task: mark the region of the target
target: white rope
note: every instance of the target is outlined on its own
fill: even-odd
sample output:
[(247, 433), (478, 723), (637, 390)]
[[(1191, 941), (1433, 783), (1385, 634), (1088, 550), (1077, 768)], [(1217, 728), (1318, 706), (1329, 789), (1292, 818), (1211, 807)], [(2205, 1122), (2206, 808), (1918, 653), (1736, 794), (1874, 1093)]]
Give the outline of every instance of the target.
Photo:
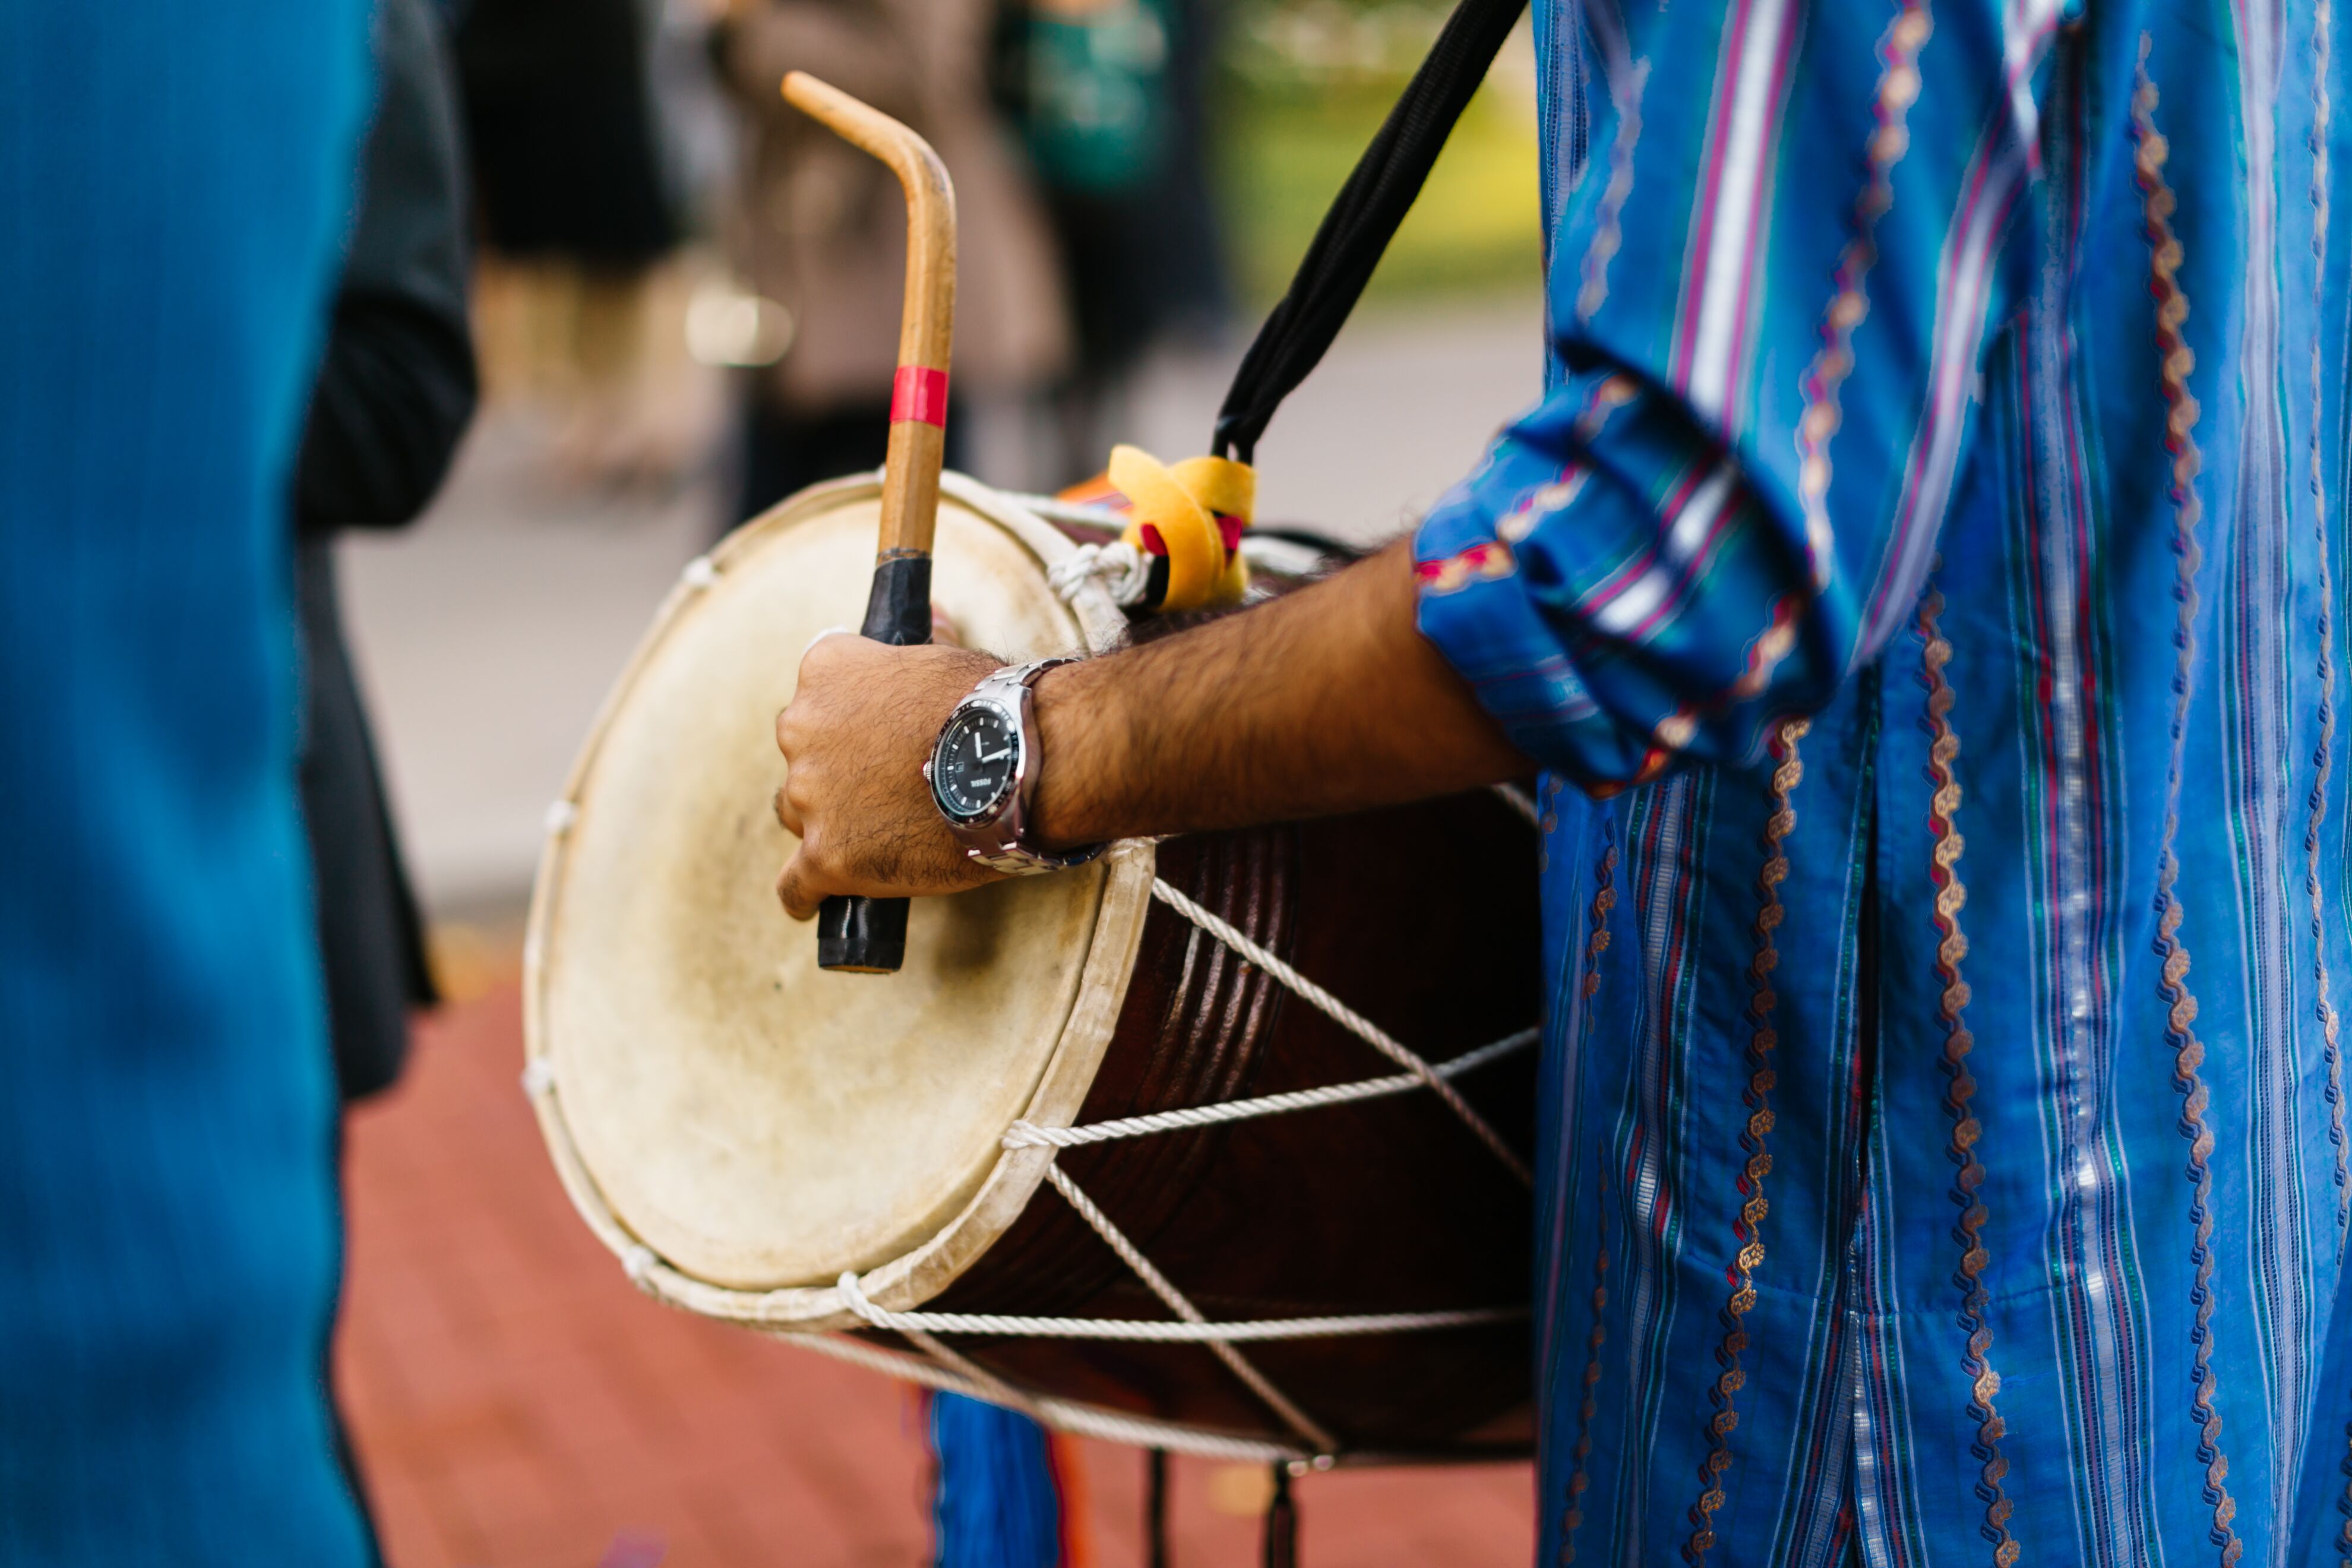
[[(1249, 1462), (1304, 1462), (1325, 1468), (1328, 1458), (1297, 1447), (1220, 1435), (1141, 1416), (1130, 1415), (1033, 1394), (1026, 1398), (1038, 1418), (1062, 1430), (1111, 1441), (1222, 1459)], [(799, 1348), (927, 1387), (1001, 1403), (990, 1387), (904, 1352), (840, 1335), (771, 1329), (771, 1336)]]
[(1532, 1185), (1532, 1174), (1528, 1165), (1457, 1090), (1445, 1081), (1424, 1059), (1226, 921), (1201, 906), (1164, 880), (1155, 878), (1151, 894), (1240, 955), (1258, 966), (1307, 1002), (1410, 1072), (1441, 1100), (1523, 1184)]
[(1048, 569), (1049, 584), (1065, 602), (1074, 602), (1089, 583), (1097, 581), (1115, 605), (1129, 605), (1140, 602), (1149, 584), (1150, 558), (1121, 539), (1102, 544), (1090, 543), (1079, 544), (1072, 553)]
[(1017, 492), (998, 492), (1002, 498), (1041, 518), (1048, 521), (1108, 529), (1114, 532), (1123, 531), (1129, 520), (1126, 514), (1106, 505), (1066, 501), (1053, 496)]
[(905, 1337), (943, 1368), (969, 1381), (975, 1388), (983, 1391), (982, 1397), (1042, 1420), (1043, 1415), (1033, 1397), (967, 1358), (933, 1335), (922, 1331), (905, 1331)]
[[(1014, 1121), (1002, 1141), (1004, 1148), (1050, 1147), (1066, 1148), (1374, 1099), (1424, 1088), (1423, 1079), (1412, 1073), (1320, 1088), (1153, 1113), (1068, 1128), (1044, 1127), (1024, 1120)], [(1541, 1031), (1531, 1027), (1436, 1065), (1436, 1075), (1450, 1079), (1537, 1042)]]
[[(1056, 1163), (1047, 1163), (1045, 1173), (1050, 1183), (1157, 1297), (1186, 1323), (1203, 1326), (1207, 1320), (1076, 1185)], [(1297, 1431), (1327, 1452), (1339, 1447), (1337, 1438), (1310, 1417), (1297, 1404), (1280, 1391), (1231, 1343), (1211, 1340), (1208, 1348), (1241, 1381)]]
[(1516, 784), (1505, 783), (1492, 785), (1493, 792), (1508, 805), (1532, 826), (1541, 829), (1541, 811), (1534, 796)]
[(1149, 1343), (1249, 1342), (1448, 1330), (1519, 1321), (1527, 1316), (1525, 1307), (1196, 1323), (1145, 1321), (1050, 1318), (977, 1313), (895, 1312), (874, 1305), (865, 1296), (854, 1273), (844, 1273), (835, 1283), (846, 1308), (872, 1326), (904, 1332), (910, 1329), (940, 1333), (1003, 1335)]

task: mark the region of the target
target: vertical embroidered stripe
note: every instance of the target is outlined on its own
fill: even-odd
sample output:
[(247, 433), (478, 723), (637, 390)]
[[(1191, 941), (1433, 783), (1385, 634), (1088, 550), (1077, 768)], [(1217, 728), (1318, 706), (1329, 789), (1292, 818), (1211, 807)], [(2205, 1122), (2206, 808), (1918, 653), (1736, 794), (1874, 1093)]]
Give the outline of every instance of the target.
[(1592, 1448), (1592, 1424), (1597, 1412), (1598, 1386), (1602, 1374), (1601, 1353), (1606, 1338), (1604, 1315), (1607, 1300), (1607, 1275), (1610, 1264), (1607, 1238), (1608, 1188), (1604, 1179), (1598, 1191), (1601, 1233), (1596, 1247), (1590, 1307), (1592, 1320), (1588, 1338), (1588, 1355), (1579, 1394), (1577, 1434), (1573, 1447), (1558, 1561), (1564, 1565), (1576, 1560), (1575, 1536), (1583, 1523), (1582, 1499), (1590, 1484), (1587, 1466)]
[(1883, 68), (1874, 105), (1874, 130), (1866, 151), (1867, 178), (1852, 216), (1853, 231), (1840, 258), (1835, 289), (1820, 327), (1822, 342), (1804, 379), (1805, 408), (1798, 425), (1799, 494), (1805, 518), (1806, 545), (1816, 587), (1826, 586), (1834, 564), (1834, 539), (1826, 505), (1832, 474), (1829, 447), (1842, 422), (1841, 391), (1853, 367), (1852, 336), (1868, 313), (1867, 277), (1877, 258), (1876, 224), (1892, 204), (1892, 170), (1908, 148), (1907, 112), (1921, 88), (1916, 56), (1933, 29), (1926, 0), (1907, 0), (1882, 37), (1879, 47)]
[(2151, 292), (2156, 300), (2156, 342), (2160, 358), (2177, 563), (2175, 706), (2157, 889), (2162, 996), (2168, 1006), (2168, 1039), (2175, 1052), (2175, 1086), (2183, 1097), (2182, 1132), (2191, 1141), (2187, 1173), (2191, 1184), (2192, 1263), (2195, 1269), (2191, 1416), (2198, 1429), (2198, 1458), (2205, 1467), (2204, 1500), (2212, 1510), (2212, 1536), (2225, 1568), (2234, 1564), (2244, 1550), (2232, 1527), (2237, 1507), (2227, 1488), (2228, 1462), (2221, 1448), (2221, 1419), (2214, 1408), (2211, 1178), (2209, 1163), (2215, 1142), (2205, 1118), (2210, 1098), (2199, 1072), (2205, 1051), (2193, 1028), (2198, 1005), (2185, 984), (2191, 959), (2179, 933), (2184, 913), (2178, 894), (2177, 832), (2199, 600), (2196, 580), (2202, 555), (2196, 536), (2201, 511), (2194, 483), (2202, 460), (2193, 432), (2201, 410), (2185, 383), (2194, 360), (2180, 333), (2190, 308), (2177, 276), (2183, 252), (2169, 220), (2177, 204), (2163, 176), (2168, 146), (2152, 121), (2158, 96), (2146, 68), (2151, 41), (2143, 34), (2132, 110), (2137, 174), (2151, 258)]
[(1732, 1290), (1720, 1315), (1725, 1332), (1716, 1353), (1721, 1370), (1709, 1394), (1715, 1412), (1706, 1426), (1709, 1447), (1700, 1470), (1701, 1496), (1688, 1513), (1694, 1531), (1683, 1552), (1686, 1561), (1702, 1562), (1716, 1542), (1712, 1520), (1726, 1500), (1720, 1481), (1732, 1464), (1729, 1436), (1738, 1423), (1735, 1397), (1747, 1378), (1740, 1358), (1748, 1342), (1743, 1321), (1755, 1301), (1754, 1278), (1765, 1257), (1762, 1226), (1769, 1207), (1765, 1184), (1772, 1163), (1767, 1142), (1775, 1120), (1771, 1101), (1779, 1040), (1774, 1023), (1778, 1000), (1771, 978), (1780, 960), (1775, 935), (1785, 916), (1779, 889), (1789, 874), (1786, 841), (1797, 820), (1790, 801), (1803, 773), (1796, 747), (1811, 725), (1802, 719), (1784, 721), (1775, 731), (1770, 749), (1776, 763), (1769, 784), (1772, 810), (1763, 835), (1765, 858), (1757, 879), (1759, 906), (1753, 926), (1758, 949), (1748, 970), (1750, 1034), (1748, 1053), (1749, 1078), (1742, 1099), (1749, 1112), (1738, 1142), (1746, 1157), (1736, 1185), (1745, 1200), (1733, 1235), (1739, 1245), (1728, 1275)]
[(1601, 198), (1600, 218), (1584, 257), (1576, 307), (1579, 321), (1588, 321), (1607, 299), (1609, 266), (1622, 245), (1622, 216), (1634, 183), (1634, 154), (1642, 128), (1642, 102), (1650, 68), (1648, 60), (1628, 61), (1617, 58), (1611, 60), (1611, 87), (1615, 101), (1616, 125), (1612, 147), (1609, 181)]
[[(1607, 1300), (1606, 1277), (1610, 1263), (1608, 1246), (1608, 1187), (1605, 1176), (1600, 1184), (1596, 1203), (1600, 1229), (1596, 1244), (1591, 1306), (1592, 1322), (1588, 1340), (1588, 1357), (1581, 1379), (1577, 1425), (1558, 1561), (1565, 1565), (1575, 1561), (1575, 1538), (1583, 1522), (1582, 1497), (1589, 1485), (1587, 1464), (1592, 1447), (1591, 1426), (1597, 1411), (1597, 1389), (1601, 1374), (1601, 1350), (1606, 1340), (1603, 1315)], [(1608, 922), (1617, 899), (1612, 881), (1617, 850), (1612, 844), (1600, 859), (1588, 921), (1589, 936), (1580, 990), (1588, 1011), (1600, 985), (1599, 962), (1612, 942)]]
[[(2310, 363), (2311, 395), (2310, 481), (2319, 565), (2320, 730), (2310, 828), (2306, 843), (2319, 1009), (2326, 1051), (2330, 1131), (2335, 1152), (2337, 1200), (2337, 1263), (2340, 1271), (2347, 1241), (2347, 1194), (2339, 1023), (2326, 961), (2318, 856), (2335, 735), (2332, 622), (2335, 602), (2321, 430), (2326, 405), (2326, 364), (2318, 334), (2314, 332)], [(2310, 194), (2314, 210), (2313, 321), (2323, 321), (2330, 207), (2328, 137), (2333, 112), (2327, 77), (2332, 64), (2332, 0), (2315, 0), (2313, 31), (2314, 112), (2309, 143), (2313, 163)], [(2338, 1510), (2346, 1519), (2338, 1532), (2339, 1568), (2352, 1568), (2352, 1426), (2347, 1426), (2347, 1455), (2341, 1467), (2347, 1484)]]
[[(2340, 1268), (2352, 1219), (2352, 1172), (2347, 1172), (2339, 1026), (2326, 955), (2321, 849), (2335, 737), (2333, 626), (2334, 588), (2321, 433), (2326, 380), (2318, 333), (2314, 333), (2310, 356), (2311, 427), (2308, 452), (2319, 586), (2317, 623), (2318, 738), (2314, 757), (2315, 775), (2305, 841), (2307, 894), (2311, 910), (2317, 1021), (2321, 1024), (2327, 1079), (2326, 1096), (2336, 1198), (2336, 1258)], [(2310, 190), (2314, 222), (2312, 314), (2315, 321), (2323, 319), (2329, 219), (2328, 143), (2332, 106), (2327, 82), (2332, 46), (2332, 0), (2315, 0), (2312, 40), (2315, 96), (2309, 146), (2314, 163)]]
[(1931, 738), (1927, 771), (1934, 789), (1930, 808), (1935, 898), (1933, 921), (1939, 936), (1935, 967), (1940, 983), (1939, 1018), (1946, 1036), (1942, 1064), (1948, 1076), (1946, 1108), (1954, 1123), (1949, 1155), (1958, 1169), (1952, 1195), (1962, 1215), (1954, 1234), (1962, 1249), (1957, 1281), (1964, 1293), (1958, 1322), (1966, 1339), (1963, 1364), (1971, 1381), (1970, 1415), (1979, 1427), (1972, 1451), (1980, 1463), (1978, 1494), (1986, 1504), (1983, 1532), (1994, 1544), (1997, 1568), (2013, 1568), (2021, 1548), (2008, 1527), (2012, 1507), (2003, 1486), (2009, 1466), (1999, 1447), (2006, 1428), (1994, 1403), (2001, 1383), (1990, 1359), (1991, 1330), (1984, 1319), (1990, 1296), (1982, 1276), (1990, 1260), (1980, 1233), (1989, 1215), (1979, 1195), (1986, 1172), (1976, 1152), (1984, 1132), (1970, 1106), (1977, 1086), (1966, 1062), (1974, 1042), (1963, 1017), (1971, 993), (1958, 968), (1969, 949), (1958, 918), (1967, 897), (1958, 868), (1965, 844), (1956, 824), (1962, 794), (1953, 768), (1960, 745), (1949, 716), (1956, 697), (1944, 672), (1952, 650), (1940, 631), (1941, 594), (1931, 586), (1919, 609), (1917, 627), (1924, 643), (1923, 679), (1928, 689), (1927, 714)]

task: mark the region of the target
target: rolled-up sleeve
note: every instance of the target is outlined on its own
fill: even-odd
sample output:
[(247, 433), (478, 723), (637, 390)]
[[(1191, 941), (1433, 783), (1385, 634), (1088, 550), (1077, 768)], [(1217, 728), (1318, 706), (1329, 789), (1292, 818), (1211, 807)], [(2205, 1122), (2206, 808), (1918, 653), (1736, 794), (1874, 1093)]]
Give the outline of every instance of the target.
[(1415, 541), (1421, 626), (1525, 753), (1599, 793), (1653, 777), (1682, 760), (1746, 761), (1780, 717), (1818, 708), (1903, 625), (1925, 582), (1962, 451), (1988, 333), (2025, 283), (2011, 221), (2034, 174), (2038, 79), (2057, 4), (1952, 8), (1827, 0), (1684, 0), (1622, 20), (1605, 0), (1577, 10), (1605, 95), (1588, 138), (1591, 152), (1550, 236), (1548, 289), (1555, 370), (1547, 396), (1502, 432), (1480, 465), (1424, 519)]

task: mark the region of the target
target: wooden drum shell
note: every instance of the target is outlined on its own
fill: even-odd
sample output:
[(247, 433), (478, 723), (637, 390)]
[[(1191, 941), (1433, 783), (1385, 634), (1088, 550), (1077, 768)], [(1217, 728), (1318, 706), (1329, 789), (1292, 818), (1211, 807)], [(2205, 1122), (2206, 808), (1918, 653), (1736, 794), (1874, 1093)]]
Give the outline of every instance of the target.
[[(1421, 1092), (1062, 1151), (1059, 1163), (1212, 1321), (1491, 1307), (1525, 1300), (1532, 1271), (1529, 1193), (1435, 1098)], [(1437, 1063), (1511, 1034), (1538, 1015), (1538, 918), (1529, 827), (1500, 800), (1484, 793), (1396, 810), (1163, 843), (1158, 875)], [(1337, 1083), (1395, 1071), (1386, 1058), (1165, 905), (1154, 904), (1118, 1024), (1079, 1123)], [(1530, 1330), (1517, 1321), (1423, 1333), (1253, 1343), (1244, 1352), (1281, 1391), (1353, 1447), (1473, 1452), (1525, 1446)], [(958, 1342), (964, 1354), (1017, 1382), (1120, 1410), (1217, 1429), (1292, 1436), (1202, 1347), (1004, 1338)], [(1008, 1233), (935, 1302), (937, 1310), (1165, 1320), (1169, 1312), (1066, 1203), (1040, 1194)], [(1517, 1150), (1533, 1150), (1533, 1050), (1506, 1057), (1459, 1080), (1465, 1094)]]

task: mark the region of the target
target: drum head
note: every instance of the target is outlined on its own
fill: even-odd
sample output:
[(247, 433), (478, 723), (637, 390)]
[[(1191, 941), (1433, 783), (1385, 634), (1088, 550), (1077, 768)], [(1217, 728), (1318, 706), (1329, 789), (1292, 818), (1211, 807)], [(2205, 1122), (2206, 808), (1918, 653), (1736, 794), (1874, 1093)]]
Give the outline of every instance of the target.
[[(820, 972), (814, 928), (783, 915), (772, 882), (793, 846), (770, 807), (784, 773), (772, 733), (805, 647), (822, 628), (856, 621), (866, 599), (877, 533), (878, 486), (862, 479), (804, 492), (735, 534), (674, 594), (612, 697), (557, 812), (533, 916), (530, 1035), (542, 1082), (541, 1114), (574, 1196), (612, 1243), (642, 1246), (677, 1275), (735, 1291), (824, 1285), (931, 1245), (968, 1212), (999, 1164), (1003, 1130), (1023, 1114), (1073, 1115), (1118, 1007), (1116, 994), (1081, 1006), (1087, 989), (1122, 991), (1140, 917), (1103, 919), (1108, 887), (1136, 883), (1137, 873), (1111, 862), (913, 904), (904, 971), (891, 977)], [(1090, 605), (1086, 623), (1047, 584), (1047, 561), (1072, 547), (1049, 527), (966, 481), (950, 483), (938, 516), (934, 595), (968, 643), (1014, 659), (1103, 645), (1116, 633), (1117, 612)], [(1001, 1223), (963, 1247), (976, 1254)]]

